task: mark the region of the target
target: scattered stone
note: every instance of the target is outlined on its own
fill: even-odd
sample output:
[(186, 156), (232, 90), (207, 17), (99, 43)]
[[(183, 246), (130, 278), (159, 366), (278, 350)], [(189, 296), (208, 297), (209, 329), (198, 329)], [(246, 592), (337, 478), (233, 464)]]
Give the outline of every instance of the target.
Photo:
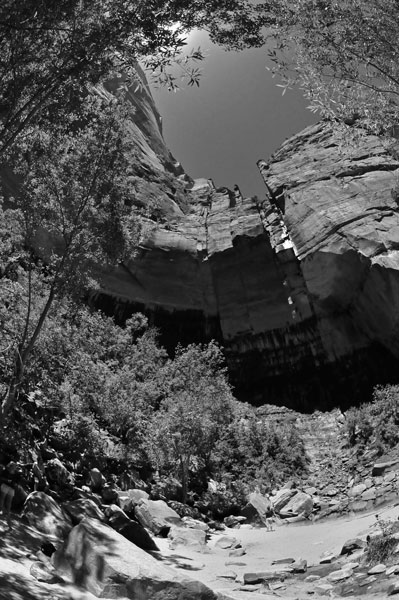
[(202, 530), (176, 526), (172, 526), (168, 534), (168, 538), (170, 539), (170, 548), (174, 549), (179, 546), (183, 546), (203, 552), (206, 545), (206, 532)]
[(227, 526), (225, 527), (233, 528), (238, 526), (242, 526), (240, 525), (247, 520), (247, 517), (243, 516), (235, 516), (231, 515), (226, 517), (225, 517), (223, 522)]
[(346, 568), (344, 568), (339, 570), (331, 572), (327, 577), (328, 581), (335, 582), (347, 579), (352, 576), (353, 572), (352, 569)]
[(319, 583), (314, 589), (315, 593), (316, 593), (323, 596), (326, 595), (330, 595), (334, 588), (334, 586), (330, 584), (326, 583)]
[(238, 548), (234, 549), (229, 552), (229, 556), (234, 557), (238, 557), (242, 556), (246, 554), (246, 550), (243, 548)]
[(371, 475), (374, 477), (377, 476), (383, 475), (385, 471), (389, 469), (389, 470), (393, 467), (399, 462), (399, 458), (395, 458), (397, 459), (385, 460), (385, 462), (382, 458), (379, 462), (374, 464)]
[(244, 585), (248, 585), (261, 583), (267, 581), (278, 580), (285, 576), (281, 572), (273, 571), (263, 571), (265, 572), (260, 572), (244, 573), (242, 577), (242, 582), (243, 580)]
[(137, 519), (143, 526), (148, 528), (156, 535), (161, 535), (166, 537), (169, 532), (172, 525), (182, 526), (183, 522), (179, 515), (162, 500), (155, 501), (146, 499), (143, 498), (137, 506), (135, 506), (135, 515)]
[(193, 529), (198, 529), (208, 533), (209, 530), (209, 525), (206, 523), (197, 519), (193, 519), (192, 517), (184, 516), (182, 519), (185, 526), (185, 527)]
[(192, 600), (216, 600), (216, 594), (202, 583), (184, 577), (130, 542), (110, 527), (94, 519), (85, 519), (72, 530), (63, 546), (53, 556), (54, 565), (58, 573), (99, 597), (128, 598), (140, 598), (140, 600), (164, 600), (168, 598), (184, 598)]
[(341, 550), (341, 555), (345, 555), (346, 554), (350, 555), (351, 554), (356, 550), (360, 549), (364, 549), (367, 545), (365, 541), (360, 539), (361, 538), (355, 538), (349, 540), (345, 542)]
[(74, 500), (70, 502), (66, 502), (61, 505), (62, 509), (69, 515), (72, 521), (73, 525), (77, 525), (78, 523), (86, 517), (95, 518), (99, 519), (100, 521), (104, 521), (104, 516), (102, 512), (94, 501), (90, 499), (84, 498), (79, 498), (81, 499)]
[(363, 587), (367, 585), (369, 585), (377, 580), (377, 577), (373, 576), (370, 576), (368, 577), (362, 581), (360, 581), (358, 585), (361, 587)]
[(388, 589), (387, 592), (389, 596), (399, 594), (399, 582), (394, 582), (396, 583), (391, 584)]
[(50, 584), (56, 583), (60, 579), (57, 575), (56, 571), (52, 566), (48, 564), (44, 564), (43, 562), (34, 562), (30, 568), (30, 575), (40, 582), (44, 582)]
[(334, 553), (331, 551), (325, 551), (321, 556), (320, 560), (320, 564), (327, 564), (332, 562), (336, 557), (335, 553)]
[(227, 561), (225, 562), (225, 566), (246, 566), (247, 563), (245, 562), (243, 562), (231, 560), (232, 561)]
[(271, 564), (273, 565), (286, 564), (290, 564), (295, 563), (295, 559), (293, 558), (283, 558), (281, 559), (273, 560)]
[(371, 568), (367, 571), (368, 575), (374, 575), (384, 573), (386, 570), (386, 565), (381, 563), (380, 563)]
[(27, 519), (28, 523), (47, 536), (53, 537), (56, 539), (63, 539), (71, 530), (73, 526), (71, 519), (62, 509), (55, 500), (43, 492), (31, 492), (27, 498), (23, 507), (22, 516)]
[(399, 574), (399, 565), (394, 565), (386, 569), (386, 575), (389, 576), (393, 574)]
[(342, 568), (346, 569), (350, 569), (353, 570), (359, 567), (359, 563), (355, 562), (349, 562)]
[(366, 491), (362, 493), (361, 498), (363, 500), (374, 500), (376, 497), (376, 491), (375, 487), (373, 487), (366, 490)]
[(300, 558), (290, 565), (294, 573), (305, 573), (307, 570), (307, 560)]
[(237, 576), (237, 574), (233, 571), (227, 571), (227, 572), (220, 574), (215, 577), (218, 579), (227, 579), (236, 580)]
[(364, 483), (360, 483), (360, 484), (355, 485), (350, 489), (349, 494), (350, 497), (359, 497), (366, 491), (367, 487)]
[(215, 546), (219, 548), (226, 549), (231, 548), (237, 544), (237, 542), (236, 538), (228, 536), (222, 536), (216, 541)]
[(310, 575), (306, 577), (304, 581), (308, 583), (311, 583), (317, 581), (321, 579), (321, 577), (317, 575)]

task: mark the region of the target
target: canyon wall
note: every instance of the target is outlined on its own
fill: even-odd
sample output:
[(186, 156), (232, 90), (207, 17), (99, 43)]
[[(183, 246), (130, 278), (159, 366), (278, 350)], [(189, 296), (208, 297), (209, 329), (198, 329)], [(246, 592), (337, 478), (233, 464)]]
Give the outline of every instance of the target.
[[(136, 149), (130, 174), (135, 203), (151, 206), (153, 218), (147, 220), (138, 254), (112, 272), (103, 273), (102, 288), (95, 296), (95, 303), (122, 320), (136, 310), (142, 310), (161, 331), (161, 340), (171, 351), (177, 342), (218, 340), (225, 346), (231, 378), (238, 396), (254, 403), (284, 404), (300, 410), (331, 407), (369, 399), (372, 385), (398, 378), (399, 338), (399, 223), (397, 195), (399, 164), (393, 147), (374, 136), (367, 136), (348, 127), (337, 131), (328, 121), (312, 126), (284, 143), (268, 162), (258, 161), (266, 192), (265, 199), (244, 198), (226, 188), (216, 189), (211, 179), (192, 180), (170, 154), (162, 139), (161, 122), (145, 82), (140, 92), (128, 95), (133, 105), (131, 133)], [(103, 93), (112, 93), (118, 85), (111, 81)]]

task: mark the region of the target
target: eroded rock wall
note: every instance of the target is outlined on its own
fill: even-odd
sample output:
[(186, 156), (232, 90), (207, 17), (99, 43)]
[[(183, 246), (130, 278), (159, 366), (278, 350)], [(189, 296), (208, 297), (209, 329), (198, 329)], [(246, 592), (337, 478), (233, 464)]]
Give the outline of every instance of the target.
[(266, 184), (266, 199), (244, 198), (225, 188), (216, 189), (211, 179), (191, 180), (174, 161), (163, 142), (160, 121), (147, 88), (139, 99), (131, 97), (136, 106), (131, 125), (139, 155), (132, 170), (132, 181), (138, 203), (157, 202), (159, 207), (159, 223), (149, 222), (138, 255), (120, 267), (104, 275), (101, 293), (97, 295), (97, 303), (123, 318), (140, 309), (161, 329), (161, 341), (172, 350), (177, 342), (204, 341), (215, 338), (225, 346), (231, 377), (239, 397), (257, 403), (285, 404), (301, 410), (330, 407), (368, 399), (373, 384), (395, 378), (399, 353), (399, 223), (396, 190), (399, 162), (378, 137), (358, 134), (355, 139), (326, 123), (315, 125), (288, 140), (269, 162), (259, 161), (259, 167)]

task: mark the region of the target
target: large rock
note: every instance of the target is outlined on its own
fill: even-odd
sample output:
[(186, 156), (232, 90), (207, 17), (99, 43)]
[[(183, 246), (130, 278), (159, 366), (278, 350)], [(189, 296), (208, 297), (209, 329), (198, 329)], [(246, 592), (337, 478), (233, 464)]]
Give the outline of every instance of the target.
[(135, 506), (135, 515), (137, 519), (143, 526), (148, 528), (156, 535), (166, 536), (168, 533), (172, 525), (183, 525), (182, 518), (162, 500), (155, 501), (146, 499), (142, 499), (139, 504)]
[(247, 503), (241, 512), (242, 516), (246, 517), (248, 523), (254, 523), (252, 522), (264, 524), (267, 517), (271, 515), (272, 504), (270, 498), (261, 494), (257, 492), (253, 492), (249, 495)]
[(276, 495), (271, 498), (273, 508), (278, 514), (288, 503), (298, 492), (296, 489), (283, 488), (277, 492)]
[(49, 482), (57, 485), (61, 487), (68, 485), (71, 481), (71, 476), (68, 470), (58, 458), (55, 458), (48, 461), (45, 466), (45, 473), (47, 478)]
[(68, 502), (62, 503), (62, 509), (68, 514), (71, 519), (73, 524), (76, 525), (86, 517), (95, 518), (101, 521), (105, 520), (102, 512), (96, 503), (92, 500), (88, 498), (81, 498)]
[(147, 551), (158, 551), (159, 549), (153, 539), (145, 528), (141, 524), (131, 520), (117, 505), (111, 505), (104, 510), (107, 518), (107, 523), (117, 532), (140, 548)]
[(134, 511), (134, 507), (139, 504), (142, 499), (149, 500), (149, 494), (143, 490), (139, 489), (129, 489), (125, 491), (118, 491), (118, 498), (120, 506), (122, 510), (128, 513)]
[(43, 492), (32, 492), (26, 499), (23, 510), (22, 515), (28, 522), (32, 526), (50, 538), (58, 539), (63, 539), (71, 530), (73, 526), (71, 519), (62, 509), (55, 500)]
[(197, 551), (204, 552), (206, 545), (206, 533), (204, 530), (185, 527), (172, 526), (167, 537), (170, 539), (170, 548), (174, 549), (181, 545)]
[(314, 502), (311, 496), (301, 491), (297, 491), (297, 493), (279, 510), (279, 514), (284, 517), (295, 516), (300, 515), (307, 516), (311, 514), (313, 507)]
[(65, 543), (53, 556), (53, 562), (59, 574), (69, 579), (100, 598), (119, 598), (139, 600), (216, 600), (215, 594), (202, 583), (183, 577), (128, 541), (114, 530), (95, 520), (86, 519), (73, 529)]

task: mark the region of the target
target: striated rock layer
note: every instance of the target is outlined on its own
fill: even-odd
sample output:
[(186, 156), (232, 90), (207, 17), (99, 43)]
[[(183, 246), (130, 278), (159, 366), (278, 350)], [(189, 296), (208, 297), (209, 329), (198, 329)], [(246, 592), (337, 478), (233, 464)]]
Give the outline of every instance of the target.
[[(259, 167), (266, 184), (266, 199), (246, 198), (225, 188), (216, 189), (211, 179), (191, 180), (171, 156), (162, 139), (161, 122), (146, 86), (130, 98), (136, 109), (132, 117), (131, 133), (138, 151), (130, 174), (136, 203), (156, 205), (158, 221), (149, 220), (138, 255), (111, 272), (104, 273), (102, 288), (94, 300), (99, 306), (123, 319), (136, 310), (144, 311), (161, 331), (161, 341), (172, 350), (177, 342), (204, 341), (215, 338), (225, 346), (233, 384), (239, 397), (258, 403), (284, 404), (304, 411), (368, 399), (372, 385), (397, 378), (399, 349), (399, 222), (396, 189), (399, 162), (378, 137), (359, 134), (351, 141), (351, 129), (344, 135), (325, 122), (315, 125), (288, 140), (268, 163), (260, 160)], [(117, 82), (110, 82), (107, 93), (112, 92)]]

